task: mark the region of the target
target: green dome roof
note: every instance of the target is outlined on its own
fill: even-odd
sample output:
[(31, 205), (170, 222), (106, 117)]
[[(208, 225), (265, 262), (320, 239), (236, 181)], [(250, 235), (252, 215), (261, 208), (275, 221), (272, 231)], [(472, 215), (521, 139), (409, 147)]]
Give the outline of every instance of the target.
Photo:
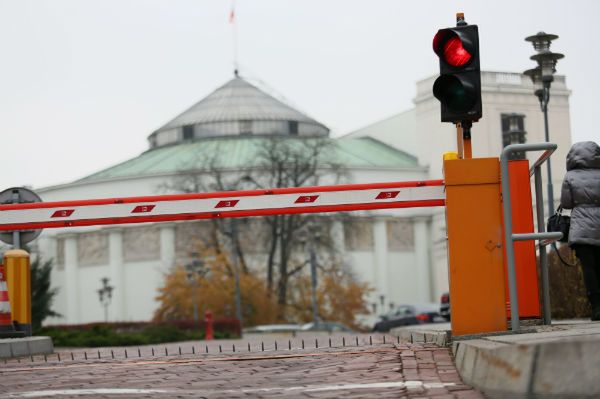
[[(264, 148), (268, 141), (276, 138), (245, 136), (236, 136), (207, 139), (180, 143), (172, 145), (160, 147), (147, 151), (136, 157), (83, 178), (78, 182), (88, 182), (132, 177), (175, 174), (187, 170), (202, 170), (204, 167), (202, 154), (224, 154), (219, 159), (219, 167), (223, 169), (239, 170), (257, 165), (258, 152)], [(303, 140), (327, 140), (331, 146), (331, 154), (328, 154), (328, 163), (337, 163), (349, 168), (387, 168), (410, 169), (419, 167), (416, 157), (387, 145), (370, 137), (354, 138), (289, 138), (281, 137), (276, 140), (286, 140), (293, 145), (302, 145)]]

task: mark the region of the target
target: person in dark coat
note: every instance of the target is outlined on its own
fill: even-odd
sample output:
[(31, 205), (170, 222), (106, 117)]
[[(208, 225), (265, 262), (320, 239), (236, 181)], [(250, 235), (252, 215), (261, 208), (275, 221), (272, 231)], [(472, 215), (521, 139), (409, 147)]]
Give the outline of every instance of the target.
[(592, 320), (600, 320), (600, 147), (597, 143), (590, 141), (574, 143), (567, 156), (566, 164), (567, 170), (563, 183), (561, 193), (561, 206), (566, 209), (572, 209), (569, 234), (569, 246), (574, 249), (577, 257), (581, 262), (587, 294), (592, 308)]

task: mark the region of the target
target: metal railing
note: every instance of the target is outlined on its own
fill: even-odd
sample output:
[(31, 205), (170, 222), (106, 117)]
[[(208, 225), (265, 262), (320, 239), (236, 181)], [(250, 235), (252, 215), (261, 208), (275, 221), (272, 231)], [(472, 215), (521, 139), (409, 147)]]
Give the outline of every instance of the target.
[[(501, 156), (501, 167), (503, 202), (506, 250), (509, 285), (509, 298), (511, 313), (511, 327), (513, 331), (519, 331), (520, 327), (518, 297), (515, 262), (514, 245), (515, 241), (524, 241), (537, 240), (540, 260), (543, 315), (544, 324), (551, 325), (551, 316), (549, 290), (549, 281), (547, 265), (547, 255), (544, 247), (562, 238), (562, 232), (545, 232), (545, 224), (542, 185), (541, 166), (551, 155), (556, 150), (557, 145), (553, 143), (539, 143), (537, 144), (519, 144), (509, 145), (503, 149)], [(513, 233), (511, 198), (510, 191), (510, 182), (508, 161), (511, 154), (517, 152), (530, 152), (532, 151), (545, 151), (542, 155), (536, 160), (530, 170), (530, 176), (534, 175), (536, 205), (537, 227), (537, 233), (525, 233), (517, 234)]]

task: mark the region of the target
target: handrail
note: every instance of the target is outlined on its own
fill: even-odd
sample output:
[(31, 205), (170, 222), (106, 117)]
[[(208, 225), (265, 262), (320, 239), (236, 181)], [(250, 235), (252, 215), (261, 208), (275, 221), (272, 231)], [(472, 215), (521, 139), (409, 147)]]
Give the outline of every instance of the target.
[[(501, 166), (503, 205), (504, 215), (506, 252), (509, 283), (509, 298), (511, 313), (511, 327), (513, 331), (519, 331), (520, 327), (518, 297), (515, 264), (514, 241), (537, 240), (540, 251), (540, 265), (542, 273), (543, 315), (545, 324), (551, 324), (550, 309), (548, 274), (546, 266), (546, 253), (544, 245), (562, 238), (562, 233), (544, 233), (543, 196), (541, 189), (541, 175), (540, 166), (550, 157), (557, 147), (555, 143), (536, 143), (534, 144), (515, 144), (506, 146), (501, 153)], [(530, 170), (530, 174), (535, 176), (536, 209), (537, 211), (538, 233), (515, 234), (513, 233), (509, 170), (508, 163), (510, 154), (517, 152), (529, 152), (532, 151), (545, 151), (536, 161)]]
[(550, 243), (560, 240), (562, 237), (562, 233), (558, 232), (547, 232), (545, 233), (526, 233), (512, 234), (513, 241), (519, 241), (540, 240), (545, 239), (551, 241)]
[(554, 152), (556, 149), (555, 147), (554, 149), (550, 149), (545, 151), (542, 154), (534, 163), (530, 169), (529, 172), (530, 177), (534, 174), (535, 168), (540, 167), (540, 165), (544, 163)]

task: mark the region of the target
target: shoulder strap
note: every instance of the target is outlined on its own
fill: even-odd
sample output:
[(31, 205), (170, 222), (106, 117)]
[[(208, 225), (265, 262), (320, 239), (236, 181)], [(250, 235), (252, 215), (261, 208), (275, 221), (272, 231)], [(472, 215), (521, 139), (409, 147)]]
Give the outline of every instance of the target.
[(565, 266), (572, 267), (576, 267), (576, 264), (572, 264), (565, 261), (561, 255), (557, 248), (556, 243), (551, 243), (552, 247), (560, 260)]

